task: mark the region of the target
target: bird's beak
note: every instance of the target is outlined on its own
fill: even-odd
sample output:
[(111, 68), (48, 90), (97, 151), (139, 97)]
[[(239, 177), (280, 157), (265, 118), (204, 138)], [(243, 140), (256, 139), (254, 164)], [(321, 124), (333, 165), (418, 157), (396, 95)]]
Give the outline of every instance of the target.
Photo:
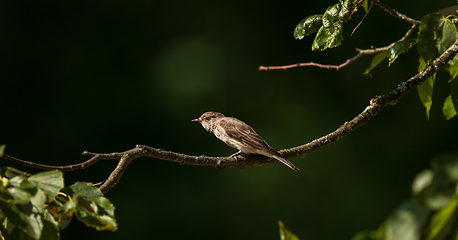
[(193, 119), (192, 122), (200, 122), (200, 119)]

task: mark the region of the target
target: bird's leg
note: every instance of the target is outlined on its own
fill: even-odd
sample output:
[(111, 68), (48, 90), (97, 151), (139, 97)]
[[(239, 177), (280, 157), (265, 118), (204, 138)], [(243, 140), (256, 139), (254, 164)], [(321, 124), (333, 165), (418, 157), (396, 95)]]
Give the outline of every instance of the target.
[(240, 149), (239, 151), (229, 156), (229, 158), (234, 157), (239, 154), (243, 153), (242, 152)]

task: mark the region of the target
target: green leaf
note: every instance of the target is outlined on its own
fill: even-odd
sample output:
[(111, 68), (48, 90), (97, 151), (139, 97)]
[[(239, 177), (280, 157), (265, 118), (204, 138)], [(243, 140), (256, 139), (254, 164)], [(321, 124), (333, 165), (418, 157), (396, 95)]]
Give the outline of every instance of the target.
[(7, 232), (10, 233), (12, 232), (15, 226), (16, 225), (12, 223), (7, 219), (9, 218), (5, 218), (2, 225)]
[(429, 240), (431, 240), (440, 235), (445, 236), (452, 230), (453, 230), (454, 219), (452, 218), (456, 212), (458, 205), (458, 201), (455, 196), (455, 198), (448, 205), (440, 211), (436, 213), (432, 216), (432, 219), (430, 225), (430, 232), (427, 238)]
[(340, 2), (327, 8), (324, 14), (308, 16), (299, 22), (294, 31), (294, 37), (297, 39), (301, 39), (306, 36), (316, 32), (318, 32), (312, 46), (312, 50), (318, 50), (322, 51), (328, 48), (340, 46), (343, 40), (342, 32), (343, 23), (351, 18), (352, 12), (357, 10), (352, 7), (354, 0), (341, 0)]
[(280, 238), (282, 240), (299, 240), (299, 238), (294, 234), (286, 228), (286, 227), (281, 220), (278, 222), (279, 226)]
[(352, 0), (341, 0), (341, 9), (339, 12), (339, 20), (344, 21), (344, 22), (349, 20), (351, 16), (353, 10), (351, 4), (352, 6)]
[(358, 234), (354, 236), (351, 240), (384, 240), (385, 238), (385, 226), (382, 224), (377, 231), (373, 231), (367, 230), (359, 232)]
[(114, 217), (114, 210), (115, 210), (114, 206), (107, 198), (101, 197), (96, 200), (96, 203), (99, 207), (99, 212), (103, 214), (110, 215), (108, 216)]
[(452, 101), (451, 95), (449, 95), (446, 99), (443, 106), (443, 113), (446, 120), (449, 120), (456, 116), (457, 114), (456, 110)]
[[(422, 103), (426, 109), (427, 118), (429, 121), (429, 115), (432, 104), (432, 100), (433, 88), (436, 74), (434, 74), (417, 87), (418, 92), (420, 99)], [(420, 64), (418, 69), (418, 73), (419, 72), (423, 71), (426, 67), (427, 65), (426, 61), (422, 58), (420, 58)]]
[(97, 214), (85, 211), (77, 211), (76, 215), (80, 221), (84, 223), (88, 226), (93, 227), (98, 230), (107, 230), (116, 231), (117, 229), (117, 225), (115, 219), (106, 215), (97, 215)]
[(333, 48), (341, 45), (342, 41), (343, 41), (342, 32), (342, 25), (341, 23), (337, 23), (327, 22), (326, 25), (328, 27), (324, 27), (324, 25), (320, 28), (312, 45), (312, 50), (318, 50), (323, 51), (329, 48)]
[(117, 227), (114, 217), (114, 207), (108, 199), (102, 197), (98, 198), (96, 202), (88, 200), (82, 197), (77, 197), (77, 207), (78, 211), (76, 213), (78, 218), (83, 222), (89, 226), (91, 226), (99, 230), (106, 229), (116, 231)]
[(439, 210), (448, 205), (450, 201), (456, 190), (458, 179), (458, 156), (454, 154), (444, 154), (438, 156), (434, 158), (432, 164), (432, 168), (434, 175), (433, 181), (429, 187), (425, 191), (422, 202), (424, 202), (427, 207), (432, 210)]
[(368, 8), (368, 6), (369, 0), (364, 0), (362, 4), (361, 5), (367, 14)]
[[(109, 200), (105, 198), (98, 188), (90, 184), (78, 182), (73, 185), (64, 189), (63, 191), (72, 196), (73, 203), (65, 203), (63, 209), (68, 209), (61, 212), (65, 213), (63, 214), (74, 211), (79, 220), (89, 226), (96, 228), (98, 230), (108, 230), (117, 231), (117, 225), (114, 216), (114, 207)], [(61, 221), (67, 216), (63, 215)], [(75, 210), (72, 209), (76, 206)]]
[(413, 195), (417, 195), (431, 185), (432, 181), (433, 181), (434, 175), (433, 171), (429, 169), (427, 169), (416, 175), (412, 184), (412, 193)]
[(432, 100), (433, 88), (436, 74), (434, 74), (417, 87), (418, 92), (420, 99), (426, 110), (427, 119), (429, 120), (429, 115), (432, 104)]
[(12, 197), (8, 200), (11, 200), (12, 203), (19, 203), (21, 204), (28, 203), (34, 195), (35, 194), (31, 194), (29, 191), (27, 191), (18, 187), (11, 187), (7, 189), (10, 197)]
[(372, 60), (370, 67), (365, 70), (364, 74), (368, 76), (372, 77), (370, 71), (374, 68), (385, 59), (388, 55), (388, 50), (386, 51), (381, 52), (374, 56), (374, 58)]
[(39, 189), (36, 195), (26, 204), (13, 204), (0, 201), (0, 208), (5, 215), (11, 222), (19, 227), (28, 235), (32, 238), (37, 239), (41, 236), (42, 231), (43, 227), (43, 218), (44, 208), (46, 197), (45, 193)]
[(21, 175), (25, 177), (28, 177), (30, 174), (23, 172), (11, 167), (0, 167), (0, 176), (2, 177), (6, 177), (11, 179), (12, 178), (18, 175)]
[(335, 47), (340, 46), (343, 40), (342, 31), (343, 26), (342, 25), (343, 22), (340, 18), (340, 13), (342, 9), (342, 4), (338, 3), (328, 8), (325, 12), (322, 17), (322, 25), (318, 31), (318, 32), (312, 46), (312, 50), (318, 50), (322, 51), (326, 49)]
[(415, 201), (408, 201), (403, 204), (386, 220), (385, 225), (385, 229), (386, 239), (395, 240), (421, 240), (422, 229), (429, 215), (430, 211), (417, 202)]
[(305, 37), (318, 31), (318, 30), (322, 25), (322, 14), (318, 15), (315, 15), (309, 16), (301, 20), (296, 27), (294, 31), (294, 37), (299, 40)]
[(4, 152), (4, 150), (6, 146), (7, 145), (0, 145), (0, 157), (2, 157)]
[(96, 187), (95, 187), (90, 183), (77, 182), (71, 186), (70, 185), (71, 192), (67, 193), (70, 195), (76, 194), (76, 195), (90, 199), (95, 199), (99, 197), (103, 197), (103, 195), (101, 191)]
[(368, 76), (372, 76), (369, 72), (374, 68), (386, 58), (388, 58), (389, 62), (388, 66), (392, 66), (391, 65), (401, 54), (406, 52), (412, 47), (416, 44), (417, 40), (415, 39), (406, 39), (406, 40), (398, 42), (392, 47), (389, 49), (385, 51), (381, 52), (374, 56), (371, 63), (370, 67), (365, 70), (364, 74)]
[(456, 184), (458, 181), (458, 155), (450, 153), (449, 154), (445, 154), (439, 155), (434, 158), (432, 162), (432, 171), (433, 169), (435, 175), (434, 177), (434, 181), (432, 182), (436, 181), (441, 184), (451, 184), (449, 183)]
[(450, 82), (458, 76), (458, 55), (454, 55), (456, 56), (452, 59), (454, 60), (449, 61), (449, 64), (444, 67), (443, 69), (448, 72), (450, 76), (449, 81)]
[(7, 186), (0, 186), (0, 200), (7, 202), (14, 203), (21, 203), (23, 204), (29, 202), (33, 196), (37, 193), (38, 189), (36, 186), (27, 181), (27, 178), (21, 175), (17, 175), (9, 180), (4, 179), (3, 181), (4, 185), (7, 181)]
[(26, 234), (20, 229), (16, 227), (16, 228), (13, 229), (12, 232), (6, 232), (2, 231), (1, 233), (5, 240), (14, 240), (18, 239), (23, 240), (35, 240)]
[(30, 182), (36, 184), (40, 189), (44, 191), (47, 197), (47, 202), (51, 201), (58, 194), (59, 190), (63, 188), (64, 186), (64, 181), (62, 172), (58, 171), (49, 171), (45, 172), (42, 172), (31, 176), (29, 179)]
[(419, 27), (418, 40), (417, 47), (420, 55), (425, 61), (427, 64), (431, 60), (436, 58), (445, 51), (448, 47), (454, 43), (458, 36), (458, 33), (453, 23), (452, 23), (442, 15), (438, 13), (433, 13), (424, 16), (421, 20), (421, 23)]
[(389, 61), (389, 66), (397, 59), (399, 55), (406, 52), (417, 43), (417, 39), (406, 39), (406, 40), (398, 42), (391, 48), (388, 50), (388, 54), (387, 57)]
[(58, 226), (59, 223), (56, 221), (50, 213), (46, 213), (44, 218), (43, 225), (43, 229), (42, 234), (40, 240), (57, 240), (60, 238), (60, 234)]
[(76, 212), (76, 204), (75, 202), (70, 200), (63, 205), (62, 210), (60, 214), (60, 218), (59, 227), (61, 230), (65, 229), (70, 223), (73, 217), (73, 213)]
[(458, 110), (458, 80), (454, 79), (451, 83), (451, 92), (450, 97), (451, 95), (451, 100), (453, 104), (455, 110)]

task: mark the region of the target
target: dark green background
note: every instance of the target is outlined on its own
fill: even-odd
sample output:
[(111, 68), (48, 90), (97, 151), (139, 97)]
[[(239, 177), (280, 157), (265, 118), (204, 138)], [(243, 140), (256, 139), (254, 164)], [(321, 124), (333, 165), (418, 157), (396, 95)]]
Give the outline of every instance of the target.
[[(294, 28), (303, 17), (321, 12), (338, 1), (97, 1), (7, 1), (0, 2), (0, 100), (2, 112), (0, 116), (0, 143), (7, 145), (6, 153), (19, 158), (46, 164), (63, 165), (78, 163), (89, 159), (81, 155), (82, 151), (103, 152), (125, 151), (139, 144), (194, 155), (225, 156), (235, 152), (191, 120), (210, 110), (236, 117), (248, 123), (277, 150), (297, 146), (329, 133), (364, 110), (373, 96), (384, 94), (415, 74), (418, 64), (418, 54), (415, 49), (403, 55), (388, 69), (386, 61), (373, 71), (373, 79), (360, 74), (370, 65), (371, 57), (364, 57), (354, 64), (338, 71), (308, 67), (283, 71), (258, 72), (259, 65), (278, 65), (312, 61), (337, 65), (354, 56), (356, 47), (384, 46), (402, 37), (410, 25), (392, 17), (376, 6), (350, 41), (350, 33), (365, 13), (359, 11), (344, 27), (344, 46), (323, 52), (310, 52), (313, 35), (299, 42), (292, 37)], [(456, 150), (457, 119), (446, 122), (441, 113), (442, 104), (449, 91), (446, 73), (440, 73), (436, 81), (431, 118), (429, 122), (415, 90), (408, 94), (395, 105), (386, 108), (364, 126), (332, 145), (291, 162), (302, 170), (297, 174), (280, 163), (238, 170), (181, 165), (151, 158), (139, 158), (131, 164), (118, 184), (106, 195), (115, 205), (119, 228), (118, 232), (97, 231), (74, 220), (62, 234), (63, 239), (279, 239), (277, 221), (281, 220), (302, 239), (349, 239), (360, 230), (377, 228), (387, 214), (410, 195), (410, 185), (414, 175), (427, 167), (433, 155)], [(423, 15), (457, 3), (453, 1), (391, 1), (384, 2), (418, 21)], [(99, 182), (105, 180), (117, 164), (113, 161), (103, 161), (87, 169), (65, 173), (66, 185), (81, 181)], [(11, 165), (30, 172), (38, 171), (1, 160), (3, 165)]]

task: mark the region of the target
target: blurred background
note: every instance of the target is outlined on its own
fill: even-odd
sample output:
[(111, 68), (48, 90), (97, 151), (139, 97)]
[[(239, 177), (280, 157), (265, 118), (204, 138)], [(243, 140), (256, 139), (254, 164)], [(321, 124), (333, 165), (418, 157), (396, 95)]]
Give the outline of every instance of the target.
[[(6, 154), (22, 159), (45, 164), (64, 165), (78, 163), (89, 159), (81, 155), (82, 151), (103, 152), (125, 151), (140, 144), (192, 155), (227, 156), (235, 152), (191, 120), (206, 111), (218, 111), (247, 122), (277, 150), (298, 146), (329, 133), (364, 110), (373, 96), (387, 93), (417, 72), (418, 54), (415, 48), (403, 55), (388, 69), (386, 61), (373, 70), (373, 79), (362, 75), (373, 57), (365, 57), (340, 71), (309, 68), (262, 72), (258, 71), (259, 65), (280, 65), (311, 61), (337, 65), (356, 55), (355, 48), (382, 47), (401, 38), (411, 25), (394, 18), (377, 6), (350, 40), (350, 33), (364, 15), (361, 10), (345, 25), (343, 46), (323, 52), (311, 52), (312, 35), (300, 41), (293, 39), (293, 30), (300, 20), (309, 15), (322, 13), (338, 1), (210, 1), (206, 0), (188, 1), (7, 1), (0, 1), (0, 81), (1, 85), (0, 144), (6, 144)], [(393, 209), (410, 196), (410, 185), (414, 176), (429, 165), (431, 158), (437, 154), (456, 150), (457, 118), (447, 122), (441, 114), (442, 103), (449, 92), (448, 74), (440, 72), (436, 80), (431, 117), (429, 122), (415, 90), (402, 98), (397, 105), (387, 107), (365, 125), (336, 143), (301, 158), (289, 159), (302, 170), (297, 174), (280, 163), (242, 169), (223, 169), (183, 165), (151, 158), (140, 158), (132, 162), (119, 183), (106, 195), (115, 205), (119, 228), (117, 232), (97, 231), (74, 220), (62, 234), (62, 239), (196, 239), (279, 239), (277, 221), (282, 220), (288, 228), (302, 239), (349, 239), (362, 229), (375, 229)], [(386, 4), (417, 20), (426, 14), (453, 5), (455, 1), (414, 1), (405, 1), (385, 0)], [(116, 161), (103, 161), (84, 170), (64, 173), (67, 186), (77, 181), (99, 182), (105, 180), (116, 165)], [(34, 174), (39, 171), (2, 160), (1, 166), (14, 166)]]

